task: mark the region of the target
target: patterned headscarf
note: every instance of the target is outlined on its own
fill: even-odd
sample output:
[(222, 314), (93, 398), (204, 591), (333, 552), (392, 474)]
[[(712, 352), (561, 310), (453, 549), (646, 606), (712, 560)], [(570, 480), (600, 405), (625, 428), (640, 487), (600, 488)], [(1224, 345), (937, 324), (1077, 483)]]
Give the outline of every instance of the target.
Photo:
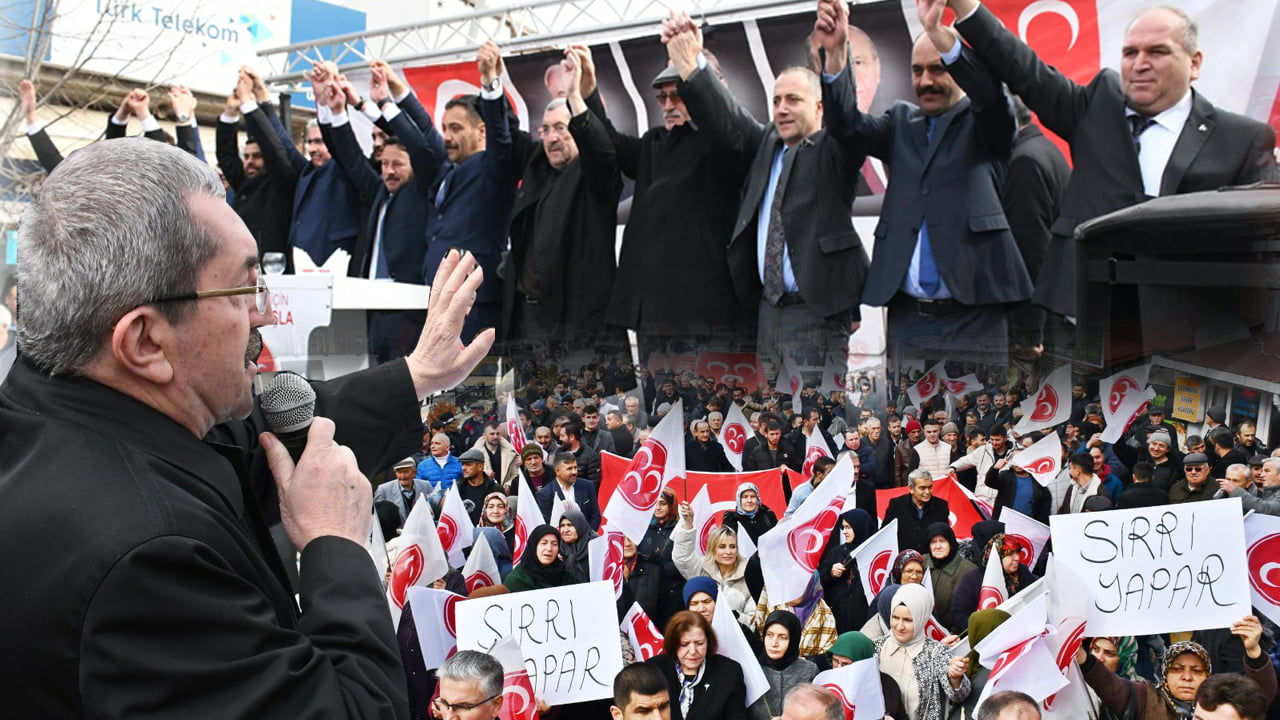
[(759, 512), (761, 506), (758, 504), (756, 510), (749, 513), (743, 510), (741, 499), (743, 493), (749, 490), (755, 492), (759, 499), (759, 489), (755, 484), (747, 482), (738, 486), (736, 494), (736, 512), (741, 515), (745, 516), (749, 518), (754, 518), (757, 512)]
[(1171, 694), (1167, 686), (1167, 676), (1171, 665), (1180, 656), (1186, 654), (1193, 654), (1204, 664), (1206, 671), (1206, 676), (1212, 673), (1211, 661), (1208, 652), (1199, 644), (1188, 640), (1174, 643), (1166, 651), (1159, 662), (1157, 687), (1174, 717), (1190, 720), (1194, 717), (1194, 701), (1189, 702), (1176, 699)]
[[(922, 570), (927, 568), (924, 558), (922, 554), (912, 549), (905, 549), (900, 552), (896, 559), (891, 571), (891, 582), (895, 584), (902, 584), (902, 574), (906, 564), (913, 561), (919, 564)], [(922, 577), (920, 582), (924, 582)]]
[[(1021, 552), (1020, 546), (1011, 538), (1003, 533), (997, 533), (987, 543), (983, 553), (981, 566), (985, 568), (989, 560), (989, 556), (994, 547), (1001, 559), (1012, 555), (1019, 556)], [(1004, 575), (1008, 597), (1015, 595), (1019, 589), (1019, 575), (1016, 569), (1013, 574), (1005, 573)]]

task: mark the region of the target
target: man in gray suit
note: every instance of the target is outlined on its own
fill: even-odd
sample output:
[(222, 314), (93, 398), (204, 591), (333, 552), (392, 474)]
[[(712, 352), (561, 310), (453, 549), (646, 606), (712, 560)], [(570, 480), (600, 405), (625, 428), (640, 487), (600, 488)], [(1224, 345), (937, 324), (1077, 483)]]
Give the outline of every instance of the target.
[[(1122, 47), (1121, 71), (1101, 70), (1088, 85), (1080, 86), (1044, 62), (976, 0), (950, 0), (959, 21), (955, 26), (976, 53), (1038, 116), (1042, 124), (1070, 143), (1074, 168), (1044, 261), (1053, 271), (1039, 275), (1033, 301), (1064, 317), (1077, 315), (1074, 229), (1085, 220), (1145, 201), (1148, 197), (1210, 190), (1275, 178), (1275, 133), (1266, 124), (1216, 108), (1190, 85), (1199, 77), (1203, 55), (1198, 48), (1197, 28), (1184, 12), (1167, 6), (1145, 10), (1129, 24)], [(945, 0), (920, 0), (934, 7)]]
[[(875, 243), (873, 261), (862, 300), (865, 305), (888, 306), (888, 337), (897, 352), (917, 356), (930, 352), (999, 363), (1007, 357), (1007, 305), (1030, 298), (1032, 283), (1002, 209), (1000, 191), (1003, 167), (1013, 149), (1016, 127), (1011, 108), (999, 85), (941, 22), (942, 5), (922, 3), (919, 18), (927, 31), (916, 40), (912, 53), (912, 83), (919, 104), (899, 101), (880, 117), (855, 112), (851, 125), (828, 119), (827, 133), (855, 137), (870, 155), (883, 159), (891, 172)], [(820, 1), (818, 26), (840, 28), (846, 23), (847, 9), (835, 0)]]

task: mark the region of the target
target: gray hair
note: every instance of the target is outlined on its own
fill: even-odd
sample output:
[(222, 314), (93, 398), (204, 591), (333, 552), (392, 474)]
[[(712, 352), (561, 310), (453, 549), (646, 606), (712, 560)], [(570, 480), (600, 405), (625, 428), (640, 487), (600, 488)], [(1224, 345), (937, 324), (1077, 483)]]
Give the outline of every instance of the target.
[(305, 130), (308, 131), (319, 128), (319, 121), (315, 118), (311, 118), (306, 122)]
[(799, 75), (804, 79), (813, 99), (818, 100), (822, 99), (821, 82), (819, 76), (812, 69), (801, 66), (790, 66), (781, 71), (778, 75), (775, 81), (779, 80), (784, 76), (790, 74), (795, 74)]
[(908, 488), (914, 488), (918, 480), (932, 480), (931, 474), (927, 470), (920, 468), (917, 469), (912, 471), (908, 475)]
[(567, 98), (559, 97), (551, 100), (544, 108), (544, 114), (561, 108), (568, 108)]
[(1273, 456), (1267, 458), (1263, 461), (1263, 465), (1269, 465), (1273, 471), (1280, 472), (1280, 457)]
[(821, 704), (824, 711), (823, 720), (844, 720), (844, 706), (840, 699), (832, 692), (826, 688), (812, 683), (803, 683), (794, 686), (788, 691), (784, 699), (784, 705), (794, 697), (800, 695), (806, 695)]
[(437, 679), (464, 682), (479, 681), (481, 693), (486, 697), (500, 694), (503, 689), (504, 671), (500, 662), (492, 656), (475, 650), (462, 650), (447, 659), (437, 671)]
[[(76, 151), (59, 164), (22, 216), (18, 232), (18, 253), (22, 259), (17, 272), (24, 313), (18, 335), (24, 355), (49, 374), (78, 374), (100, 352), (115, 323), (127, 312), (152, 299), (194, 291), (201, 267), (218, 252), (219, 239), (191, 217), (189, 199), (199, 196), (224, 197), (222, 186), (214, 170), (178, 148), (142, 138), (129, 138), (96, 143)], [(158, 306), (171, 322), (179, 323), (193, 311), (190, 303), (165, 303)]]
[(1174, 36), (1188, 55), (1193, 55), (1199, 50), (1198, 43), (1198, 26), (1183, 9), (1165, 5), (1147, 8), (1134, 17), (1126, 27), (1126, 36), (1135, 22), (1151, 13), (1163, 11), (1174, 15), (1182, 25), (1181, 31)]

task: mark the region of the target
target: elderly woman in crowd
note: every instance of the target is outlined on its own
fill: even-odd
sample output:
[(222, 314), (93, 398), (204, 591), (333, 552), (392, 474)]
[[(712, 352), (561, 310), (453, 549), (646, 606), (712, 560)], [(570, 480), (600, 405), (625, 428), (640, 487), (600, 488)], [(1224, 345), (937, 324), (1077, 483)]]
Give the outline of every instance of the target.
[(935, 616), (948, 627), (951, 632), (958, 633), (964, 631), (964, 626), (951, 624), (951, 607), (956, 590), (962, 578), (977, 566), (961, 554), (953, 529), (947, 523), (939, 522), (931, 525), (925, 530), (929, 538), (929, 555), (927, 565), (935, 601)]
[(723, 525), (716, 528), (709, 534), (706, 555), (700, 555), (697, 550), (697, 540), (693, 524), (693, 512), (688, 503), (681, 503), (679, 511), (681, 522), (672, 533), (674, 564), (685, 580), (702, 575), (712, 578), (720, 588), (719, 602), (727, 603), (736, 614), (740, 615), (751, 608), (749, 601), (751, 595), (745, 579), (747, 559), (738, 552), (737, 535), (734, 529)]
[(753, 542), (758, 543), (759, 537), (776, 525), (778, 521), (775, 512), (760, 501), (758, 486), (751, 483), (742, 483), (737, 490), (736, 509), (725, 511), (722, 521), (723, 526), (747, 533)]
[(994, 536), (989, 540), (984, 551), (981, 564), (968, 572), (960, 581), (953, 598), (950, 616), (946, 621), (950, 627), (963, 627), (967, 625), (969, 615), (977, 609), (986, 565), (992, 552), (998, 553), (1005, 583), (1006, 597), (1011, 598), (1037, 579), (1028, 567), (1020, 563), (1021, 547), (1011, 538), (1002, 533)]
[(905, 549), (899, 553), (892, 567), (890, 577), (891, 582), (897, 584), (923, 584), (926, 571), (926, 561), (922, 554), (912, 549)]
[(682, 611), (675, 614), (668, 623), (664, 634), (663, 651), (646, 661), (661, 671), (668, 687), (670, 702), (670, 720), (747, 720), (746, 692), (742, 669), (735, 661), (717, 654), (717, 639), (708, 621), (696, 612)]
[(868, 615), (868, 601), (853, 552), (857, 547), (874, 533), (874, 522), (866, 510), (857, 508), (841, 514), (835, 529), (829, 539), (819, 566), (819, 573), (825, 601), (832, 612), (838, 633), (843, 633), (858, 629), (866, 622)]
[(572, 582), (567, 575), (564, 563), (560, 555), (560, 536), (556, 529), (548, 525), (541, 525), (534, 528), (530, 533), (519, 563), (504, 579), (504, 583), (511, 592), (542, 589), (561, 586)]
[(583, 513), (575, 508), (565, 511), (559, 522), (560, 552), (564, 562), (566, 576), (569, 583), (588, 582), (590, 578), (589, 551), (589, 542), (598, 536), (591, 529)]
[[(1086, 681), (1106, 707), (1118, 715), (1122, 714), (1131, 700), (1135, 711), (1133, 717), (1139, 720), (1190, 720), (1194, 717), (1196, 693), (1201, 683), (1213, 673), (1208, 652), (1199, 644), (1189, 641), (1173, 643), (1166, 651), (1159, 664), (1156, 686), (1141, 680), (1126, 680), (1081, 647), (1076, 658)], [(1277, 688), (1276, 673), (1259, 643), (1263, 628), (1257, 617), (1247, 616), (1232, 625), (1231, 633), (1240, 637), (1245, 649), (1244, 674), (1253, 680), (1266, 698), (1274, 698)]]
[(881, 671), (893, 678), (899, 687), (907, 716), (912, 720), (943, 720), (948, 702), (957, 703), (967, 698), (972, 688), (966, 672), (969, 664), (968, 658), (951, 658), (950, 649), (925, 635), (925, 626), (933, 611), (933, 595), (921, 584), (902, 585), (893, 596), (889, 634), (876, 641), (876, 653)]
[(822, 588), (815, 571), (800, 597), (785, 603), (771, 604), (766, 590), (761, 590), (760, 597), (752, 621), (752, 626), (756, 628), (763, 634), (767, 620), (777, 611), (787, 612), (795, 615), (801, 628), (800, 637), (800, 654), (807, 656), (819, 655), (826, 652), (834, 642), (838, 632), (832, 612), (823, 599)]
[(811, 682), (818, 672), (817, 666), (812, 662), (800, 656), (800, 643), (801, 625), (796, 615), (787, 611), (773, 611), (765, 621), (762, 635), (763, 651), (758, 657), (765, 676), (769, 683), (769, 689), (747, 709), (752, 720), (769, 720), (779, 712), (787, 692), (796, 685)]

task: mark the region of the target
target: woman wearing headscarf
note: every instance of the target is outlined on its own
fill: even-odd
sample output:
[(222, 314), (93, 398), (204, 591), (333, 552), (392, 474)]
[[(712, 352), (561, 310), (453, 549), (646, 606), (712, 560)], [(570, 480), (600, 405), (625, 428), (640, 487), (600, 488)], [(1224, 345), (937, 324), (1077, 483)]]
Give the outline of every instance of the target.
[(758, 543), (759, 537), (776, 525), (778, 521), (775, 512), (760, 501), (759, 490), (754, 483), (742, 483), (737, 489), (735, 510), (725, 510), (722, 520), (722, 525), (747, 533), (753, 542)]
[(560, 553), (564, 561), (567, 583), (589, 582), (590, 578), (589, 551), (589, 541), (598, 536), (591, 529), (582, 512), (575, 509), (565, 510), (559, 522)]
[(992, 552), (996, 552), (1000, 559), (1005, 585), (1006, 597), (1010, 598), (1035, 581), (1036, 577), (1027, 567), (1019, 562), (1021, 555), (1021, 547), (1005, 534), (1001, 533), (994, 536), (988, 541), (980, 564), (962, 577), (956, 589), (947, 622), (948, 626), (966, 627), (969, 615), (977, 609), (986, 565)]
[[(1143, 680), (1131, 681), (1119, 676), (1082, 647), (1078, 650), (1076, 658), (1086, 682), (1105, 706), (1117, 715), (1121, 715), (1131, 700), (1135, 711), (1133, 717), (1142, 720), (1191, 720), (1194, 716), (1196, 693), (1200, 685), (1213, 672), (1208, 652), (1196, 642), (1182, 641), (1170, 645), (1159, 662), (1156, 686)], [(1277, 688), (1276, 673), (1259, 643), (1262, 633), (1260, 621), (1254, 616), (1247, 616), (1232, 625), (1231, 632), (1240, 637), (1245, 649), (1244, 674), (1256, 682), (1264, 697), (1274, 698)]]
[[(840, 668), (873, 657), (875, 653), (874, 642), (861, 632), (854, 631), (841, 634), (825, 656), (819, 656), (829, 658), (829, 667), (819, 665), (820, 670)], [(889, 675), (879, 672), (885, 711), (885, 716), (894, 720), (908, 720), (897, 683)]]
[(570, 584), (566, 575), (564, 563), (559, 554), (559, 534), (556, 529), (548, 525), (539, 525), (531, 531), (519, 563), (505, 578), (504, 583), (511, 592), (542, 589)]
[(952, 603), (958, 584), (966, 573), (977, 566), (961, 554), (954, 532), (948, 523), (939, 522), (931, 525), (926, 529), (926, 534), (929, 538), (929, 555), (927, 561), (935, 602), (935, 617), (945, 624), (950, 632), (957, 633), (964, 631), (964, 626), (953, 626), (950, 617)]
[(707, 620), (697, 613), (683, 610), (672, 616), (665, 629), (662, 652), (645, 661), (660, 670), (667, 682), (670, 702), (670, 720), (747, 720), (746, 691), (741, 667), (732, 659), (717, 654), (717, 639)]
[(908, 584), (900, 587), (893, 597), (890, 619), (890, 633), (875, 642), (876, 653), (882, 672), (891, 676), (899, 686), (907, 717), (913, 720), (943, 720), (948, 702), (957, 703), (968, 697), (972, 686), (966, 672), (969, 663), (968, 658), (952, 658), (949, 648), (926, 636), (925, 626), (933, 611), (933, 595), (920, 584)]
[(674, 545), (673, 560), (680, 574), (687, 580), (700, 575), (706, 575), (716, 581), (720, 588), (720, 602), (727, 603), (739, 617), (751, 610), (748, 599), (750, 595), (745, 578), (747, 559), (738, 552), (737, 535), (735, 529), (722, 525), (709, 532), (706, 554), (701, 556), (697, 550), (696, 533), (693, 526), (693, 513), (688, 503), (680, 503), (681, 521), (671, 535)]
[(481, 512), (477, 527), (493, 527), (501, 534), (507, 545), (507, 549), (505, 554), (510, 561), (515, 542), (514, 533), (514, 518), (508, 497), (501, 492), (494, 492), (487, 495), (483, 500)]
[(913, 549), (905, 549), (899, 553), (891, 570), (891, 582), (898, 584), (923, 584), (926, 570), (926, 562), (922, 554)]
[(766, 619), (762, 635), (764, 651), (757, 656), (770, 688), (747, 709), (752, 720), (768, 720), (781, 714), (782, 704), (787, 692), (796, 685), (811, 682), (818, 672), (817, 666), (812, 662), (800, 657), (800, 640), (801, 626), (795, 614), (785, 611), (775, 611)]
[(816, 571), (811, 577), (800, 597), (785, 603), (771, 605), (766, 590), (762, 590), (751, 625), (763, 635), (765, 622), (778, 610), (794, 614), (802, 629), (800, 633), (800, 653), (807, 656), (818, 655), (826, 652), (833, 643), (838, 633), (832, 612), (824, 601), (821, 586)]
[(868, 617), (868, 602), (853, 551), (874, 532), (870, 514), (862, 509), (854, 509), (841, 514), (835, 529), (829, 539), (818, 568), (825, 601), (832, 612), (835, 622), (837, 633), (846, 633), (860, 628)]
[[(970, 680), (971, 688), (969, 696), (960, 704), (953, 705), (948, 716), (949, 720), (958, 720), (975, 717), (976, 704), (990, 676), (991, 670), (979, 664), (979, 657), (976, 650), (971, 649), (968, 655), (968, 666), (966, 673)], [(996, 628), (1011, 617), (1005, 611), (997, 609), (978, 610), (970, 616), (968, 626), (968, 638), (971, 648), (974, 648)]]

